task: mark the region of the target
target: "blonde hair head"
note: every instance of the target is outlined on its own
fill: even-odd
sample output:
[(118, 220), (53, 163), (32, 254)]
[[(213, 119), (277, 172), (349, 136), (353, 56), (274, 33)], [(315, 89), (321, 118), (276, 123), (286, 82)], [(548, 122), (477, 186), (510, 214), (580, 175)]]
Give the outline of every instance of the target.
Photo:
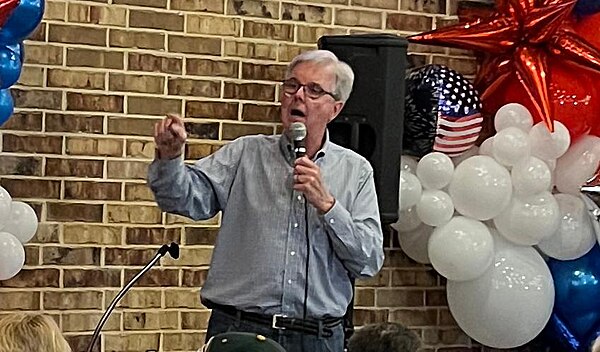
[(0, 352), (71, 352), (71, 349), (54, 320), (46, 316), (38, 314), (11, 314), (4, 316), (0, 316)]

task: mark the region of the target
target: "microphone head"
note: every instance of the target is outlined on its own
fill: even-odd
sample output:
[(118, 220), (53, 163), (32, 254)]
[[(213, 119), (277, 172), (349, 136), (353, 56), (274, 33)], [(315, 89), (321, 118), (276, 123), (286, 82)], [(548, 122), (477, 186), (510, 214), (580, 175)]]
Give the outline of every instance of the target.
[(174, 242), (172, 242), (168, 250), (170, 256), (174, 259), (178, 259), (180, 254), (180, 252), (178, 244)]
[(294, 141), (298, 141), (302, 140), (306, 137), (307, 133), (306, 128), (304, 124), (300, 122), (295, 122), (291, 124), (290, 129), (291, 139)]

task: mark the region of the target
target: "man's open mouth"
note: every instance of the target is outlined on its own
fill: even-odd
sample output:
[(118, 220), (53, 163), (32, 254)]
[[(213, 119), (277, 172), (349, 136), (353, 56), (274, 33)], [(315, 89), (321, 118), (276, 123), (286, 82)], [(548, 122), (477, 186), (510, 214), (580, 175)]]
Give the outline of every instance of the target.
[(298, 109), (292, 109), (290, 112), (291, 116), (294, 117), (299, 117), (304, 118), (306, 116), (304, 112)]

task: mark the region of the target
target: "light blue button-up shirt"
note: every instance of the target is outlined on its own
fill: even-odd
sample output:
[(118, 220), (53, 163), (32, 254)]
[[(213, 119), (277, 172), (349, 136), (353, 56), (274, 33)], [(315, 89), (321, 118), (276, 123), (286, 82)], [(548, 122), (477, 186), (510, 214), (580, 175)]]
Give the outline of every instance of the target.
[(383, 264), (383, 241), (372, 167), (364, 158), (327, 140), (315, 158), (326, 186), (336, 202), (329, 212), (322, 214), (304, 200), (302, 194), (293, 190), (293, 154), (289, 139), (285, 136), (244, 136), (224, 146), (212, 155), (198, 161), (193, 165), (185, 165), (181, 159), (165, 160), (154, 160), (149, 169), (148, 182), (161, 209), (197, 220), (210, 218), (222, 211), (222, 220), (206, 282), (201, 291), (202, 300), (232, 306), (245, 311), (267, 314), (284, 314), (291, 317), (302, 317), (306, 277), (307, 244), (306, 231), (307, 223), (310, 247), (308, 277), (307, 316), (312, 318), (343, 317), (353, 294), (349, 277), (367, 277), (375, 275)]

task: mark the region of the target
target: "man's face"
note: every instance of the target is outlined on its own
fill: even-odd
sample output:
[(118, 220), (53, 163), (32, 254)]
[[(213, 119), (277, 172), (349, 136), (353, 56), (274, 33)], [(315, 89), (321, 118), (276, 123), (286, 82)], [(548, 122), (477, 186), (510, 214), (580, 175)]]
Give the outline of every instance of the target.
[[(328, 122), (334, 119), (340, 111), (343, 106), (343, 102), (337, 101), (330, 93), (334, 92), (336, 80), (332, 65), (326, 65), (309, 62), (302, 62), (294, 67), (290, 75), (286, 79), (286, 83), (281, 88), (281, 120), (286, 131), (289, 130), (290, 125), (295, 122), (300, 122), (304, 123), (307, 129), (307, 138), (322, 138)], [(294, 86), (302, 85), (295, 93), (291, 93)]]

